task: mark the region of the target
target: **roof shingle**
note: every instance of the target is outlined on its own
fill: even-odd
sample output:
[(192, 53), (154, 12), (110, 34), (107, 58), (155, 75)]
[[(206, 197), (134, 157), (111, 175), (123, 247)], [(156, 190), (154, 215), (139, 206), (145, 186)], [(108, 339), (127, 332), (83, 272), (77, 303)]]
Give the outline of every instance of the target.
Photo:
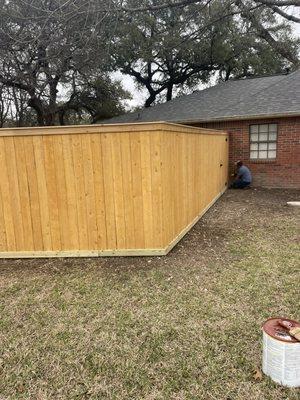
[(101, 123), (120, 123), (141, 122), (162, 121), (182, 123), (219, 120), (256, 118), (268, 116), (300, 115), (300, 70), (287, 75), (278, 75), (255, 78), (251, 78), (236, 80), (231, 80), (197, 92), (179, 97), (171, 101), (138, 111), (103, 121)]

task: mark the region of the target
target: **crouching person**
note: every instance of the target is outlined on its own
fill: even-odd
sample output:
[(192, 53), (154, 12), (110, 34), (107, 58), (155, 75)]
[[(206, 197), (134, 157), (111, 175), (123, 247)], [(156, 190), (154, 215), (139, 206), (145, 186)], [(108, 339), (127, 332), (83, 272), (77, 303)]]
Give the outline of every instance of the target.
[(237, 169), (237, 173), (235, 174), (236, 178), (234, 182), (232, 183), (231, 188), (239, 189), (243, 189), (244, 188), (249, 187), (252, 181), (252, 176), (250, 171), (249, 168), (244, 165), (242, 161), (238, 161), (236, 164)]

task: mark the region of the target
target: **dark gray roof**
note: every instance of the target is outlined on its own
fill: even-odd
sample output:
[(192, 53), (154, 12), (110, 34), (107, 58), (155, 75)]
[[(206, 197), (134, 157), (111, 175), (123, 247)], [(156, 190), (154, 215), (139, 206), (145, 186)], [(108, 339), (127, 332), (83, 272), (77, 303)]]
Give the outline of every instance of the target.
[(182, 122), (190, 123), (195, 122), (219, 120), (256, 118), (271, 116), (273, 117), (287, 115), (300, 115), (300, 69), (294, 72), (286, 75), (278, 75), (236, 80), (230, 80), (207, 89), (195, 92), (189, 95), (185, 95), (163, 104), (158, 105), (132, 113), (127, 114), (107, 120), (101, 122), (109, 123), (148, 122), (155, 121)]

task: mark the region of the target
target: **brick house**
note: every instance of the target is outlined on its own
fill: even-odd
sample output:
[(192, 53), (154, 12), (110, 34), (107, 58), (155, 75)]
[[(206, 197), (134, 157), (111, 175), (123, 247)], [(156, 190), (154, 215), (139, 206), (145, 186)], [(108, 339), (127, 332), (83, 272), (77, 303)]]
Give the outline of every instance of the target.
[(189, 95), (182, 96), (166, 103), (157, 105), (137, 112), (127, 114), (104, 122), (107, 123), (115, 123), (164, 121), (224, 130), (229, 131), (230, 143), (230, 167), (233, 171), (235, 160), (241, 160), (250, 167), (254, 178), (253, 185), (269, 187), (292, 188), (300, 188), (300, 69), (290, 74), (268, 76), (235, 80), (230, 80), (207, 89), (195, 92)]

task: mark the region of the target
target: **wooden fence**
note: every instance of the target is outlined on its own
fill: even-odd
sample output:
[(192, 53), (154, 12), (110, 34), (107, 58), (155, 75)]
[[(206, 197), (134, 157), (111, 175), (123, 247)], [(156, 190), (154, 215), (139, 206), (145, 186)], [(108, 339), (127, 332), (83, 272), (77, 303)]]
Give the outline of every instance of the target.
[(227, 181), (228, 159), (228, 144), (227, 133), (167, 123), (128, 124), (34, 128), (0, 129), (0, 257), (28, 257), (166, 254), (225, 190)]

